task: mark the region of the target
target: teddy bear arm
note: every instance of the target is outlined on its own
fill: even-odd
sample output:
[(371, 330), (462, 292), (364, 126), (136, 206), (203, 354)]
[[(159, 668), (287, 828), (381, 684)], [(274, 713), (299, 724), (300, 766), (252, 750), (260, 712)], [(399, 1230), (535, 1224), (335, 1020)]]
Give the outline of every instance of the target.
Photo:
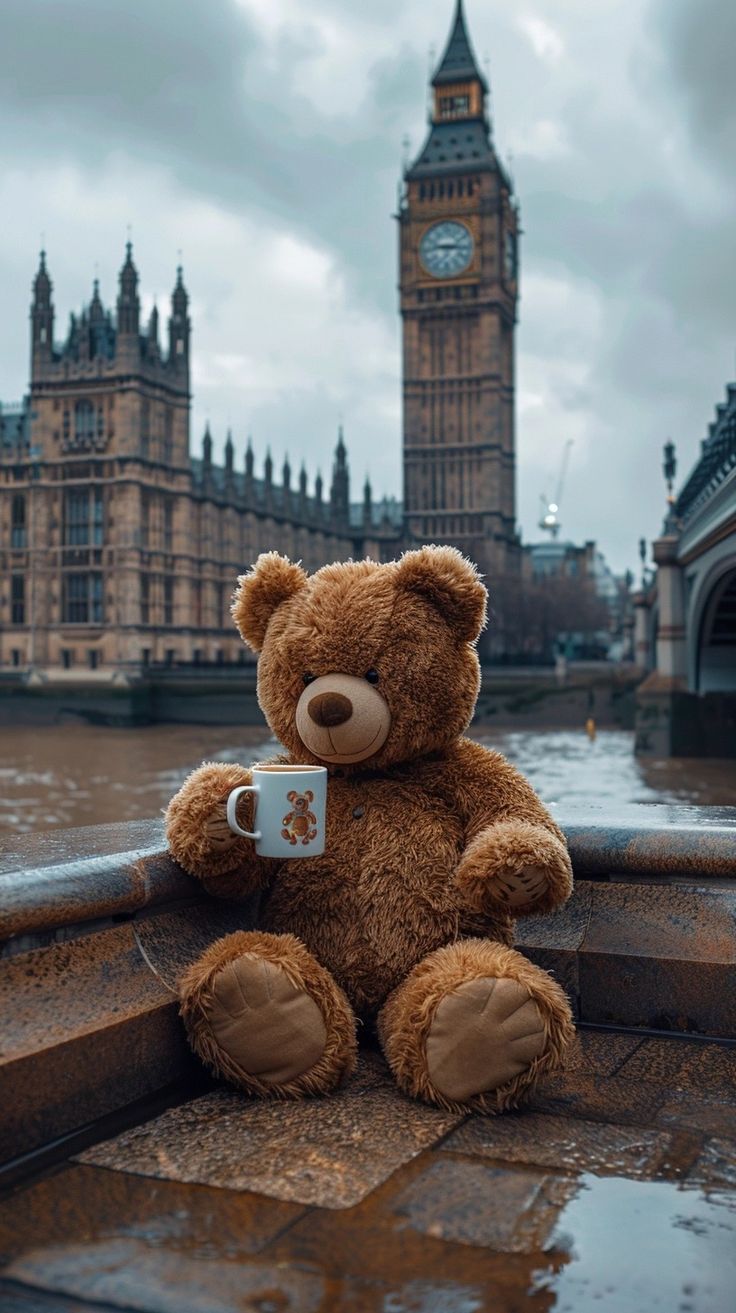
[(469, 911), (495, 913), (502, 910), (515, 916), (549, 911), (565, 902), (572, 890), (572, 871), (564, 836), (526, 779), (498, 754), (474, 755), (464, 782), (470, 786), (462, 800), (466, 823), (466, 843), (454, 878)]
[[(208, 892), (224, 897), (248, 897), (274, 875), (278, 862), (257, 856), (251, 840), (233, 834), (227, 823), (226, 810), (228, 796), (233, 789), (251, 782), (251, 772), (234, 763), (205, 763), (191, 774), (169, 804), (165, 816), (166, 834), (171, 855), (185, 871), (201, 881)], [(247, 794), (239, 815), (240, 823), (249, 826), (252, 816), (252, 804)]]

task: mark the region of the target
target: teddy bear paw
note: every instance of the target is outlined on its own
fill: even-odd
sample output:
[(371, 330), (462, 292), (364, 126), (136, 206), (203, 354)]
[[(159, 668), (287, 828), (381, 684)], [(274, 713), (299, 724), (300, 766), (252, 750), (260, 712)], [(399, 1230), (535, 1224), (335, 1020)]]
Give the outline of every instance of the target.
[(513, 978), (479, 977), (463, 983), (442, 999), (438, 1006), (426, 1040), (426, 1057), (428, 1074), (434, 1087), (444, 1098), (459, 1102), (499, 1089), (523, 1073), (544, 1052), (547, 1041), (541, 1014), (528, 989)]
[(516, 908), (536, 903), (548, 892), (549, 884), (546, 872), (541, 866), (524, 866), (520, 871), (507, 870), (496, 876), (493, 882), (493, 891), (499, 900), (509, 907)]
[(295, 1080), (311, 1069), (323, 1055), (327, 1038), (325, 1024), (320, 1008), (308, 992), (292, 981), (281, 966), (254, 953), (246, 952), (222, 968), (214, 978), (211, 989), (212, 999), (207, 1009), (210, 1026), (217, 1045), (246, 1078), (253, 1077), (266, 1086), (283, 1085)]

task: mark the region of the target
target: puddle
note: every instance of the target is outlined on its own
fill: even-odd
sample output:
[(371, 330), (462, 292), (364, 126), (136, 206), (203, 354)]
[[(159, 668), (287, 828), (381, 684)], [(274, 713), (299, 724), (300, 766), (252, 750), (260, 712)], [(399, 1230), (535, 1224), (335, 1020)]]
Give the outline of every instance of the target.
[(551, 1239), (550, 1268), (535, 1271), (531, 1293), (553, 1296), (547, 1307), (555, 1313), (588, 1313), (592, 1310), (615, 1313), (726, 1313), (736, 1307), (736, 1195), (730, 1192), (703, 1192), (668, 1182), (639, 1182), (585, 1175), (580, 1178), (580, 1191), (562, 1212)]

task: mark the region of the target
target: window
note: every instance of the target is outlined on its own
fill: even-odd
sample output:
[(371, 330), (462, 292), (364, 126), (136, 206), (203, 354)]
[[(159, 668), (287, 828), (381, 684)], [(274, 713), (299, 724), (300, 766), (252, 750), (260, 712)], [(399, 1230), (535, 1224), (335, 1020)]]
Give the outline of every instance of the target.
[(11, 623), (14, 625), (21, 625), (25, 624), (25, 579), (23, 575), (13, 575), (11, 582)]
[(151, 652), (150, 648), (142, 648), (141, 651), (141, 662), (144, 667), (148, 667), (150, 664), (151, 656)]
[(99, 663), (99, 651), (96, 649), (88, 649), (87, 654), (88, 668), (91, 670), (97, 670)]
[(65, 546), (102, 546), (104, 537), (104, 508), (102, 487), (93, 488), (72, 488), (65, 490), (64, 505), (64, 534), (63, 541)]
[(223, 584), (216, 584), (216, 605), (217, 609), (216, 628), (227, 627), (227, 620), (224, 616), (225, 598), (225, 589)]
[(65, 576), (64, 583), (63, 612), (63, 623), (100, 624), (103, 620), (103, 590), (101, 573), (70, 573)]
[(147, 626), (150, 622), (150, 588), (148, 576), (142, 575), (140, 579), (140, 623)]
[(141, 441), (141, 453), (144, 458), (149, 457), (150, 431), (150, 405), (148, 399), (144, 398), (141, 401), (140, 429)]
[(468, 93), (463, 95), (447, 96), (440, 97), (439, 108), (441, 117), (454, 117), (458, 115), (469, 113), (470, 103)]
[(78, 400), (75, 405), (75, 440), (78, 445), (86, 446), (92, 443), (95, 435), (95, 412), (91, 402), (87, 400)]
[(164, 504), (164, 551), (168, 553), (172, 552), (173, 530), (173, 503), (168, 499)]
[(14, 648), (11, 652), (11, 658), (12, 666), (16, 668), (20, 666), (21, 662), (21, 654), (20, 650)]
[(148, 548), (150, 536), (150, 497), (143, 491), (141, 497), (140, 543), (142, 548)]
[(13, 497), (11, 515), (11, 548), (17, 550), (27, 547), (26, 522), (26, 495), (18, 494)]
[(63, 668), (68, 670), (72, 667), (74, 660), (74, 652), (70, 649), (62, 649), (61, 654)]
[(163, 458), (163, 462), (168, 465), (171, 465), (173, 460), (173, 417), (171, 409), (167, 405), (164, 415)]
[(168, 576), (164, 580), (164, 616), (163, 621), (164, 625), (169, 626), (173, 625), (174, 621), (174, 581), (172, 577)]

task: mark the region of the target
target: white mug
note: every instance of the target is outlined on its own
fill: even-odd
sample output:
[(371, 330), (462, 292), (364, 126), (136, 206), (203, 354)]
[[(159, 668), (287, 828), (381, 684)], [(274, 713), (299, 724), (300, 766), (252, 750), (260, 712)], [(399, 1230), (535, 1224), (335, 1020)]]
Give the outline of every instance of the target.
[[(230, 792), (227, 803), (227, 821), (232, 832), (254, 840), (256, 854), (272, 858), (303, 858), (323, 854), (325, 845), (325, 825), (327, 768), (319, 766), (260, 765), (252, 768), (252, 784), (237, 787)], [(244, 831), (237, 822), (236, 810), (239, 799), (245, 792), (254, 794), (254, 832)]]

